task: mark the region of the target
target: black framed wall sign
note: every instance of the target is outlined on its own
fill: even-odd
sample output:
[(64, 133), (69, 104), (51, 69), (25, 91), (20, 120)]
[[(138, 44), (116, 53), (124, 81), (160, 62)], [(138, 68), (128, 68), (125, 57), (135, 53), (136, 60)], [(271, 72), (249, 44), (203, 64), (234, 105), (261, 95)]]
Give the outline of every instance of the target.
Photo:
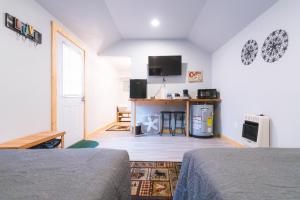
[(7, 13), (5, 13), (5, 26), (15, 32), (29, 39), (35, 43), (36, 44), (42, 44), (42, 34), (33, 28), (33, 26), (23, 22), (17, 18)]

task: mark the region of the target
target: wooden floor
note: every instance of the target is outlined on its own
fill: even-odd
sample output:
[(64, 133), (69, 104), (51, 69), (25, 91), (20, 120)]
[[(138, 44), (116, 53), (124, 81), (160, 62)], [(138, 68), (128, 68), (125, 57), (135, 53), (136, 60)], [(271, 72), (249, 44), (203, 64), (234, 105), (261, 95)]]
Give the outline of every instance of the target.
[(232, 145), (221, 139), (217, 138), (205, 139), (201, 139), (189, 137), (179, 136), (171, 136), (167, 135), (161, 136), (148, 136), (136, 137), (132, 134), (128, 132), (116, 132), (108, 131), (101, 134), (94, 140), (99, 141), (100, 145), (98, 146), (101, 148), (106, 148), (127, 150), (129, 154), (131, 161), (182, 161), (183, 155), (186, 152), (190, 150), (202, 148), (222, 148), (233, 147)]

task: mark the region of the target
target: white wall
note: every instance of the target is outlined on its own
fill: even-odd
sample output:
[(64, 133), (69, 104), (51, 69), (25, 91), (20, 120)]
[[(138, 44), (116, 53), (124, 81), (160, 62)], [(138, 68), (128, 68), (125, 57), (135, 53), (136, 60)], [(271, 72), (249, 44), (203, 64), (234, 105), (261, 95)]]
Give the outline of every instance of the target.
[(129, 79), (131, 78), (127, 77), (126, 78), (124, 77), (119, 77), (119, 89), (118, 102), (118, 106), (122, 106), (122, 107), (124, 106), (128, 108), (129, 110), (131, 106), (129, 99)]
[(87, 73), (88, 86), (87, 86), (88, 108), (87, 106), (88, 114), (87, 118), (88, 120), (88, 132), (90, 133), (101, 127), (102, 127), (116, 120), (116, 107), (118, 103), (120, 83), (119, 80), (119, 75), (117, 71), (111, 64), (111, 63), (106, 61), (105, 58), (101, 58), (96, 55), (90, 58)]
[(88, 68), (87, 73), (87, 88), (88, 108), (87, 106), (88, 114), (87, 118), (88, 124), (88, 132), (90, 133), (115, 121), (116, 121), (116, 113), (118, 105), (128, 105), (128, 93), (124, 92), (122, 85), (121, 78), (128, 77), (126, 70), (123, 70), (123, 68), (127, 69), (129, 64), (128, 63), (128, 58), (112, 57), (98, 56), (89, 56)]
[[(25, 1), (21, 0), (0, 0), (0, 13), (1, 17), (0, 30), (0, 53), (1, 57), (0, 62), (0, 89), (1, 93), (0, 108), (0, 142), (15, 138), (20, 136), (50, 129), (50, 51), (51, 44), (50, 35), (51, 32), (50, 25), (51, 16), (34, 1), (30, 0)], [(17, 17), (23, 21), (31, 24), (36, 29), (43, 34), (43, 43), (35, 47), (29, 40), (25, 41), (14, 32), (6, 28), (4, 22), (4, 13), (7, 12)]]
[(184, 40), (123, 40), (110, 48), (106, 49), (101, 55), (112, 56), (126, 56), (131, 57), (132, 61), (131, 78), (134, 79), (144, 79), (148, 78), (148, 97), (153, 96), (159, 88), (162, 78), (153, 78), (147, 76), (147, 72), (148, 56), (163, 55), (182, 55), (182, 61), (187, 68), (187, 70), (200, 70), (204, 72), (204, 83), (188, 83), (185, 73), (182, 77), (167, 77), (167, 91), (172, 93), (177, 92), (182, 93), (182, 89), (189, 89), (193, 97), (196, 95), (197, 89), (211, 86), (211, 70), (210, 55), (202, 51), (197, 47), (188, 41)]
[[(213, 54), (212, 62), (213, 70), (212, 76), (213, 78), (212, 85), (220, 91), (222, 100), (221, 109), (221, 132), (233, 139), (240, 141), (243, 118), (245, 113), (262, 113), (271, 117), (271, 145), (274, 147), (300, 147), (300, 137), (298, 124), (300, 111), (299, 103), (300, 101), (300, 86), (299, 79), (300, 69), (299, 65), (300, 39), (300, 28), (299, 24), (300, 14), (300, 1), (294, 0), (282, 0), (277, 3)], [(262, 59), (261, 52), (261, 48), (266, 37), (273, 31), (278, 29), (282, 29), (286, 30), (289, 36), (289, 47), (282, 59), (274, 63), (267, 63)], [(241, 51), (244, 44), (248, 39), (256, 39), (259, 45), (259, 53), (254, 63), (249, 66), (244, 66), (241, 61)]]
[(129, 110), (131, 106), (131, 104), (129, 100), (129, 95), (130, 78), (131, 74), (132, 66), (131, 58), (126, 58), (121, 61), (124, 63), (123, 67), (121, 67), (122, 65), (115, 66), (118, 71), (120, 85), (119, 83), (119, 91), (118, 106), (126, 106)]
[[(183, 75), (179, 77), (166, 77), (167, 82), (166, 87), (168, 92), (175, 93), (182, 93), (183, 89), (188, 89), (191, 96), (195, 97), (199, 88), (211, 88), (211, 59), (209, 54), (203, 51), (193, 44), (186, 40), (124, 40), (105, 50), (101, 55), (110, 56), (126, 56), (131, 58), (132, 64), (130, 79), (148, 79), (148, 98), (155, 95), (160, 87), (161, 86), (162, 78), (158, 78), (148, 77), (147, 72), (148, 56), (163, 55), (182, 55), (182, 61), (184, 65)], [(161, 107), (157, 106), (151, 107), (138, 106), (137, 111), (138, 115), (137, 120), (140, 121), (142, 116), (146, 115), (149, 113), (158, 113), (162, 110), (181, 110), (184, 108), (170, 107)], [(199, 70), (204, 72), (204, 83), (188, 83), (187, 77), (185, 72), (191, 70)]]
[[(128, 57), (112, 56), (102, 56), (100, 57), (104, 62), (105, 60), (106, 66), (108, 66), (113, 70), (115, 70), (115, 72), (118, 78), (117, 79), (117, 84), (116, 82), (117, 88), (111, 89), (111, 92), (116, 93), (117, 91), (117, 105), (114, 106), (123, 106), (130, 107), (129, 96), (129, 82), (131, 71), (132, 64), (131, 60), (132, 59)], [(111, 77), (114, 79), (117, 77)]]
[[(0, 11), (2, 22), (0, 25), (0, 53), (1, 57), (0, 62), (0, 89), (1, 93), (0, 114), (0, 142), (2, 142), (29, 134), (47, 130), (50, 130), (51, 92), (51, 20), (59, 21), (45, 10), (33, 0), (0, 0)], [(111, 93), (111, 89), (116, 88), (118, 80), (114, 69), (102, 62), (95, 52), (88, 51), (87, 62), (88, 91), (85, 92), (89, 103), (87, 110), (88, 114), (87, 123), (87, 129), (90, 132), (115, 120), (116, 104), (114, 100), (118, 98)], [(5, 27), (4, 22), (4, 13), (7, 12), (32, 25), (43, 34), (43, 43), (35, 47), (28, 39), (24, 41), (13, 32)], [(74, 34), (65, 27), (66, 30), (76, 37)], [(79, 137), (83, 138), (83, 135)]]

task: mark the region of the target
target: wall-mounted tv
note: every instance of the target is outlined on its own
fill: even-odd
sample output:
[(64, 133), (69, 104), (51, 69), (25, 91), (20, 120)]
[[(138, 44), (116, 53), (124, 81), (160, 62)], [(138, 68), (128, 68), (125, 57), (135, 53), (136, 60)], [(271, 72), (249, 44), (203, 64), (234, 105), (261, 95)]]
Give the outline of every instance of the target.
[(148, 59), (148, 72), (149, 76), (177, 76), (181, 75), (182, 67), (182, 56), (149, 56)]

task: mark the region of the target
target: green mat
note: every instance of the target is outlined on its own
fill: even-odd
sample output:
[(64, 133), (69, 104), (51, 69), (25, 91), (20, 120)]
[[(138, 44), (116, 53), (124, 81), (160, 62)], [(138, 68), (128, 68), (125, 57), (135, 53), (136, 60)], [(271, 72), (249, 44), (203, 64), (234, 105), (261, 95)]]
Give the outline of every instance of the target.
[(88, 140), (82, 140), (74, 144), (67, 148), (95, 148), (100, 144), (96, 141)]

